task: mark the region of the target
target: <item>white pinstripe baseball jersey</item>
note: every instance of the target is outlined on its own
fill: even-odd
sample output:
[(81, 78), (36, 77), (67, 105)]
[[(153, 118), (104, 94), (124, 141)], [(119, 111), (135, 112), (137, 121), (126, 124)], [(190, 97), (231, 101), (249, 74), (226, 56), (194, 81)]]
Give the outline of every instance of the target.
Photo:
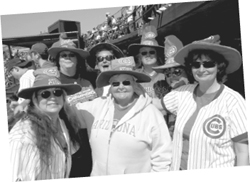
[[(201, 107), (194, 119), (195, 120), (193, 124), (190, 132), (188, 146), (187, 169), (201, 169), (208, 168), (229, 167), (234, 166), (235, 154), (232, 146), (234, 141), (247, 140), (247, 125), (245, 101), (241, 95), (228, 87), (222, 84), (222, 91), (217, 97), (207, 105)], [(171, 169), (174, 170), (179, 170), (181, 162), (183, 145), (187, 145), (183, 141), (183, 132), (187, 122), (196, 110), (196, 102), (193, 94), (196, 84), (193, 84), (180, 87), (172, 91), (162, 99), (162, 103), (165, 108), (171, 112), (177, 114), (173, 142), (173, 159)]]
[[(11, 167), (12, 181), (23, 181), (36, 180), (51, 179), (68, 178), (71, 167), (71, 152), (66, 156), (65, 154), (52, 138), (52, 155), (49, 168), (44, 167), (44, 163), (40, 159), (40, 154), (38, 149), (35, 143), (35, 136), (31, 128), (31, 124), (30, 120), (21, 121), (17, 122), (10, 132), (9, 134), (10, 156)], [(60, 123), (67, 143), (67, 147), (68, 151), (71, 151), (71, 147), (69, 144), (69, 136), (66, 127), (62, 121)]]
[[(34, 70), (27, 70), (21, 77), (19, 81), (19, 90), (17, 91), (21, 91), (23, 89), (32, 87), (35, 79), (34, 74), (33, 75)], [(20, 98), (18, 100), (18, 103), (20, 103), (24, 100), (26, 99)]]

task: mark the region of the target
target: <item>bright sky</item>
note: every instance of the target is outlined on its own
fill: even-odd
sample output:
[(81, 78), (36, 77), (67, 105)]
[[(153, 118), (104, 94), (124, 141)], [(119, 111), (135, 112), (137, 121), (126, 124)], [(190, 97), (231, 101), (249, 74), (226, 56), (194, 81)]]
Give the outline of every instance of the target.
[(117, 12), (122, 8), (119, 7), (115, 8), (110, 8), (88, 9), (79, 10), (63, 11), (59, 11), (40, 13), (35, 13), (11, 15), (1, 15), (2, 27), (2, 38), (23, 36), (36, 35), (41, 33), (39, 32), (48, 32), (48, 27), (52, 24), (58, 20), (64, 20), (79, 21), (81, 25), (81, 33), (85, 33), (89, 30), (91, 30), (98, 25), (104, 22), (106, 17), (105, 16), (106, 12), (108, 12), (113, 15), (113, 14), (117, 13), (117, 16), (120, 16), (121, 12)]

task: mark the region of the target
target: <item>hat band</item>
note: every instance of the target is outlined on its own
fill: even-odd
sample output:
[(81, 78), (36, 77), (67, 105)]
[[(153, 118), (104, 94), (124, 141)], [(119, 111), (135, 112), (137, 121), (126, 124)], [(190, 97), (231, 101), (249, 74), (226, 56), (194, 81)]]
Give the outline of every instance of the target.
[(119, 71), (134, 71), (133, 68), (129, 67), (119, 67), (112, 70)]
[[(144, 41), (140, 44), (145, 45), (155, 46), (156, 43), (154, 41), (148, 40), (146, 40)], [(156, 44), (156, 46), (157, 46), (157, 45)]]

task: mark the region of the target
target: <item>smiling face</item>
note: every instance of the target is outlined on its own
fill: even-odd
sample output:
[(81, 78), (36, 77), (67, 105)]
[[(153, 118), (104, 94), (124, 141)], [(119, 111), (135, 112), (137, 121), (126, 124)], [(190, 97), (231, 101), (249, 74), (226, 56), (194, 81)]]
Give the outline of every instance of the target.
[(140, 47), (139, 54), (139, 59), (145, 67), (146, 64), (147, 65), (152, 65), (157, 64), (157, 53), (156, 49), (149, 47), (142, 47), (141, 49)]
[(202, 55), (201, 58), (199, 58), (191, 63), (192, 67), (192, 73), (195, 80), (200, 83), (203, 82), (212, 82), (217, 81), (217, 77), (216, 79), (217, 73), (217, 64), (210, 59), (209, 57)]
[(106, 71), (111, 70), (111, 60), (115, 59), (115, 58), (112, 52), (108, 50), (104, 50), (97, 52), (96, 57), (96, 65), (97, 69), (98, 69), (102, 72)]
[(111, 78), (110, 80), (111, 86), (111, 90), (110, 90), (112, 95), (118, 104), (125, 105), (126, 105), (132, 102), (134, 98), (134, 90), (133, 85), (134, 79), (131, 75), (121, 74), (120, 75), (116, 75)]
[(55, 88), (51, 88), (47, 89), (40, 90), (37, 92), (37, 96), (38, 106), (41, 111), (50, 116), (53, 116), (58, 114), (62, 108), (64, 104), (63, 93), (61, 89)]

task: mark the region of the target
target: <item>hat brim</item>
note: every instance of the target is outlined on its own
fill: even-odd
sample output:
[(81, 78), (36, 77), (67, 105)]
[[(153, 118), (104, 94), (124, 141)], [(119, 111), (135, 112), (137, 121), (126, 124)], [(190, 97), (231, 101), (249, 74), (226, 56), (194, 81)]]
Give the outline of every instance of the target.
[(211, 50), (212, 50), (224, 56), (224, 57), (229, 63), (227, 68), (226, 69), (226, 73), (232, 73), (238, 70), (240, 67), (242, 63), (241, 55), (240, 54), (237, 50), (227, 46), (223, 46), (218, 44), (200, 43), (192, 43), (187, 45), (181, 49), (179, 51), (176, 55), (174, 60), (182, 65), (184, 65), (185, 59), (190, 51), (198, 49)]
[(93, 68), (97, 65), (94, 64), (96, 64), (94, 59), (97, 52), (98, 51), (101, 49), (103, 49), (112, 50), (114, 54), (114, 55), (117, 59), (120, 58), (125, 57), (124, 53), (116, 46), (112, 44), (108, 43), (100, 43), (92, 47), (89, 51), (90, 55), (90, 59), (87, 60), (88, 64)]
[(175, 62), (171, 63), (165, 64), (161, 66), (153, 67), (151, 68), (153, 69), (157, 72), (160, 71), (158, 72), (162, 72), (162, 70), (169, 68), (178, 67), (179, 66), (183, 66), (181, 64)]
[(138, 80), (136, 80), (138, 83), (149, 82), (151, 81), (151, 78), (147, 75), (146, 74), (134, 71), (123, 70), (121, 71), (122, 70), (119, 70), (115, 71), (109, 71), (101, 72), (97, 78), (96, 81), (97, 88), (98, 87), (100, 88), (106, 86), (110, 84), (109, 81), (112, 76), (120, 74), (127, 74), (135, 77)]
[(130, 54), (130, 55), (134, 56), (138, 54), (139, 53), (139, 49), (142, 47), (148, 47), (155, 48), (157, 52), (163, 55), (164, 53), (164, 47), (162, 46), (146, 45), (140, 44), (131, 44), (128, 48), (128, 50)]
[(75, 48), (59, 47), (53, 47), (48, 50), (48, 51), (50, 55), (54, 58), (56, 58), (56, 57), (60, 52), (65, 51), (70, 51), (77, 54), (84, 59), (85, 59), (89, 56), (89, 52), (85, 51), (81, 49)]
[(60, 84), (56, 85), (50, 85), (44, 86), (32, 87), (25, 89), (22, 90), (17, 94), (19, 98), (20, 97), (26, 99), (31, 99), (32, 96), (34, 92), (42, 89), (55, 88), (60, 88), (64, 90), (67, 94), (68, 95), (72, 95), (78, 92), (82, 89), (80, 85), (76, 84)]

